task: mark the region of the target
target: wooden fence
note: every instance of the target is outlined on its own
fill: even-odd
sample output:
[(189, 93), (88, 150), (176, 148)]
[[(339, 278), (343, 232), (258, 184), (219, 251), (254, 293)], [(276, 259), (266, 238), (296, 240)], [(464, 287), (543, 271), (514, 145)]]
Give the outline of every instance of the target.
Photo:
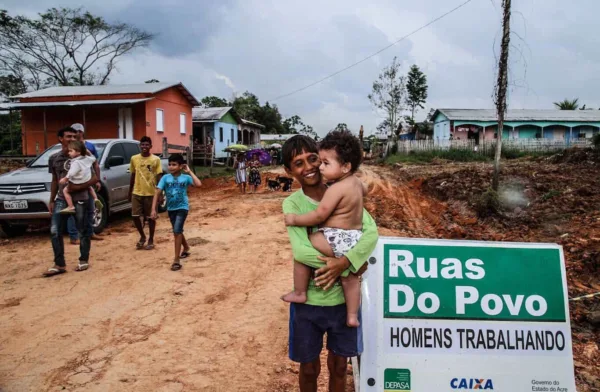
[[(468, 150), (484, 154), (490, 153), (494, 151), (496, 147), (496, 141), (492, 140), (480, 141), (478, 145), (475, 140), (423, 140), (397, 141), (397, 153), (404, 154), (411, 152), (453, 150)], [(569, 148), (584, 148), (591, 147), (592, 143), (591, 139), (576, 139), (566, 140), (544, 139), (502, 139), (502, 148), (521, 151), (542, 152), (557, 151)]]
[(192, 149), (188, 146), (169, 144), (166, 137), (163, 137), (162, 142), (162, 158), (168, 158), (170, 150), (174, 150), (179, 152), (186, 157), (186, 162), (193, 170), (193, 156)]

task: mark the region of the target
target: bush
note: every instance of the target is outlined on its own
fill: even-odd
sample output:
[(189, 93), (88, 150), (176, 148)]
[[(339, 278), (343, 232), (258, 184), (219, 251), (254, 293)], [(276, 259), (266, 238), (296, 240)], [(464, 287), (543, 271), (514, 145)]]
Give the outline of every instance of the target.
[(600, 133), (597, 134), (592, 137), (592, 142), (594, 146), (597, 150), (600, 150)]
[(485, 192), (476, 200), (475, 205), (475, 210), (479, 218), (484, 218), (499, 214), (500, 210), (500, 200), (497, 192), (490, 188)]
[(541, 201), (544, 202), (549, 200), (561, 194), (559, 191), (555, 190), (550, 190), (550, 191), (546, 193), (541, 197)]

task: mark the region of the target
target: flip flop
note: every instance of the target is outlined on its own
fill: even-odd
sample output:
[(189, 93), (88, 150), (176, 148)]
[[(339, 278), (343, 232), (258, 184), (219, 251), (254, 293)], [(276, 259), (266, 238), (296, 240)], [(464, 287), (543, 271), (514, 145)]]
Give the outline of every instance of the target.
[(62, 269), (54, 267), (51, 267), (45, 272), (43, 274), (44, 277), (50, 277), (62, 274), (67, 272), (66, 269)]
[(100, 211), (102, 211), (104, 207), (104, 206), (101, 200), (97, 199), (94, 202), (95, 208)]
[(180, 258), (180, 259), (184, 259), (190, 256), (192, 254), (189, 251), (185, 251), (181, 253)]
[(178, 262), (174, 262), (171, 266), (171, 270), (173, 271), (177, 271), (181, 269), (182, 267), (182, 265)]
[(89, 268), (89, 264), (84, 262), (85, 263), (79, 263), (77, 267), (76, 266), (75, 271), (79, 271), (78, 272), (87, 270)]
[(147, 250), (153, 250), (155, 246), (153, 245), (155, 244), (149, 244), (145, 246), (144, 249)]
[(138, 241), (138, 243), (136, 245), (136, 249), (139, 250), (143, 249), (145, 244), (145, 240), (143, 241)]

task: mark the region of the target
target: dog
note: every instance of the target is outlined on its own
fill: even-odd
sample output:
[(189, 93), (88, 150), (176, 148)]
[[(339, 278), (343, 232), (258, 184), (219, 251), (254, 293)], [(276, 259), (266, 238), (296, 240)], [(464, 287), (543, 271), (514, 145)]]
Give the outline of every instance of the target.
[(285, 192), (290, 192), (292, 191), (292, 187), (293, 179), (288, 177), (279, 176), (278, 178), (277, 176), (277, 180), (283, 187), (282, 191), (283, 190)]
[(277, 191), (281, 189), (281, 187), (280, 183), (276, 180), (267, 179), (267, 188), (271, 191)]

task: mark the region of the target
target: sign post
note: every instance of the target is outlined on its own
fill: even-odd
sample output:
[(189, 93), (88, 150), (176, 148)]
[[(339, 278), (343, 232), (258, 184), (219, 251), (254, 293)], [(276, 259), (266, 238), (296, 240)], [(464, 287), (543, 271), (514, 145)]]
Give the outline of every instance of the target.
[(465, 241), (401, 239), (382, 237), (369, 262), (369, 268), (363, 279), (363, 328), (364, 350), (361, 360), (360, 392), (429, 392), (463, 390), (575, 392), (570, 323), (564, 258), (561, 246), (550, 244), (502, 243)]

